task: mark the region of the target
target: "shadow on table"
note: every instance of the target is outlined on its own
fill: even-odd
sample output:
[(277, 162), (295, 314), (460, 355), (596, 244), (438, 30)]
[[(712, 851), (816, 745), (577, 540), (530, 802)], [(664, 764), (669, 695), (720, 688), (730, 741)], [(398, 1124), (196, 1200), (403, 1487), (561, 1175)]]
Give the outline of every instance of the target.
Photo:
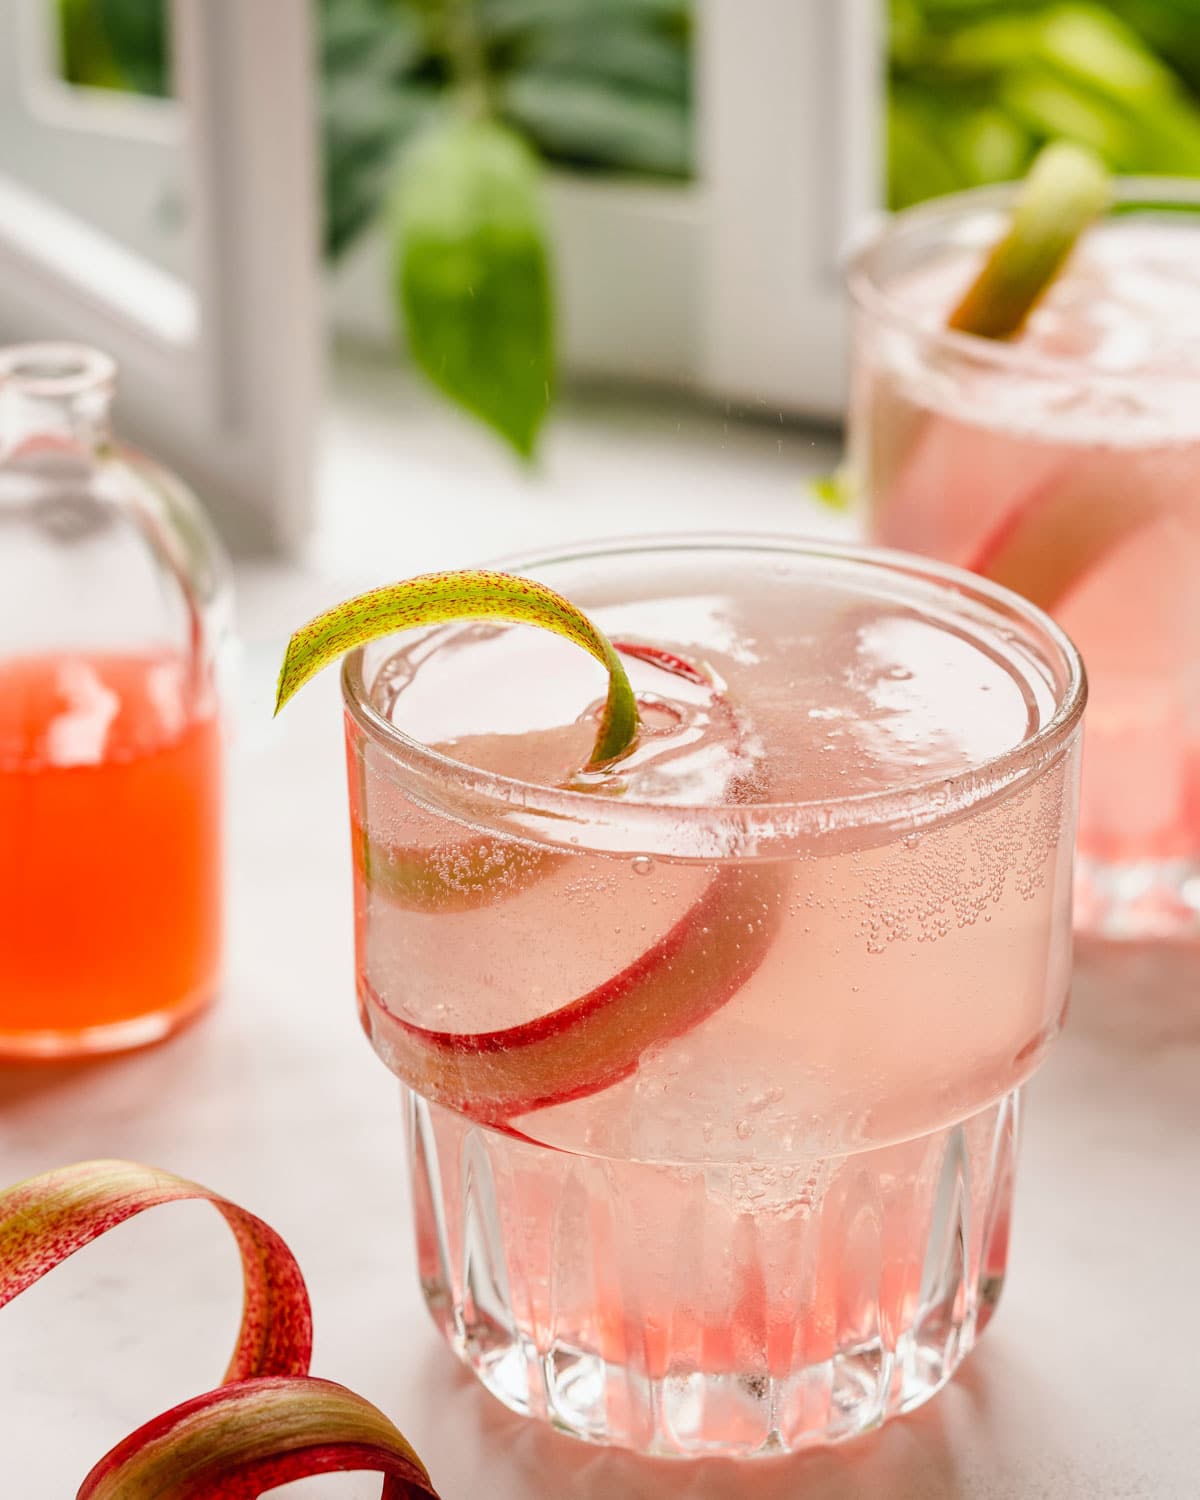
[(207, 1015), (203, 1015), (170, 1036), (149, 1046), (67, 1060), (0, 1061), (0, 1115), (8, 1108), (54, 1101), (61, 1094), (78, 1093), (94, 1100), (105, 1092), (118, 1094), (128, 1113), (139, 1105), (139, 1089), (150, 1099), (158, 1100), (171, 1085), (164, 1079), (183, 1068), (191, 1070), (205, 1049), (205, 1037), (211, 1039)]
[(93, 1076), (105, 1065), (106, 1059), (89, 1059), (70, 1063), (0, 1064), (0, 1112), (7, 1107), (41, 1095), (49, 1096), (63, 1089), (68, 1089)]
[(915, 1500), (970, 1500), (970, 1492), (950, 1437), (951, 1428), (972, 1430), (988, 1425), (988, 1362), (973, 1356), (955, 1378), (949, 1399), (944, 1395), (873, 1434), (845, 1445), (796, 1456), (737, 1463), (726, 1460), (677, 1461), (641, 1458), (616, 1450), (590, 1446), (505, 1410), (439, 1348), (431, 1351), (425, 1375), (427, 1396), (444, 1415), (453, 1412), (452, 1426), (460, 1439), (448, 1473), (435, 1452), (424, 1453), (437, 1483), (445, 1483), (447, 1500), (481, 1493), (532, 1500), (751, 1500)]
[[(1147, 1194), (1157, 1172), (1179, 1171), (1181, 1184), (1194, 1170), (1188, 1144), (1200, 1135), (1200, 945), (1079, 941), (1072, 999), (1064, 1033), (1030, 1087), (1030, 1124), (1043, 1119), (1047, 1127), (1030, 1130), (1026, 1145), (1041, 1170), (1059, 1177), (1065, 1203), (1080, 1198), (1080, 1162), (1123, 1162), (1126, 1171), (1120, 1216), (1127, 1215), (1138, 1194)], [(1122, 1236), (1122, 1223), (1106, 1223), (1101, 1212), (1091, 1230), (1111, 1243)], [(1089, 1255), (1087, 1244), (1074, 1240), (1081, 1227), (1077, 1218), (1059, 1223), (1059, 1232), (1073, 1240), (1077, 1254)], [(1147, 1212), (1155, 1212), (1153, 1196), (1141, 1198)]]
[(1081, 938), (1077, 940), (1070, 1028), (1079, 1035), (1146, 1048), (1200, 1041), (1200, 943), (1115, 942)]

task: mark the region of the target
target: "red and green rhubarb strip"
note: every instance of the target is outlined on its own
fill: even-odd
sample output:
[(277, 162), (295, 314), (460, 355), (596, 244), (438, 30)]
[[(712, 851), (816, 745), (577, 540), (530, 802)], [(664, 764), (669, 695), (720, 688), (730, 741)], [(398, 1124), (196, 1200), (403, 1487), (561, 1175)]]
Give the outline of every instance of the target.
[[(774, 939), (780, 900), (780, 876), (774, 865), (733, 862), (719, 869), (691, 907), (636, 959), (583, 995), (564, 998), (530, 1023), (488, 1032), (440, 1032), (421, 1027), (392, 1012), (364, 975), (360, 977), (361, 1012), (375, 1045), (390, 1066), (418, 1092), (499, 1126), (523, 1113), (596, 1092), (631, 1074), (648, 1048), (686, 1033), (730, 1000), (758, 969)], [(499, 573), (464, 572), (420, 577), (372, 591), (326, 612), (292, 636), (281, 672), (277, 708), (305, 681), (345, 651), (406, 628), (462, 619), (495, 619), (536, 625), (564, 635), (605, 663), (611, 686), (590, 766), (607, 764), (631, 748), (639, 725), (636, 699), (616, 648), (578, 608), (540, 583)], [(379, 849), (356, 828), (358, 875), (402, 908), (459, 911), (484, 903), (508, 872), (497, 842), (485, 838), (468, 851), (451, 851), (441, 873), (429, 870), (429, 854), (400, 848)], [(619, 651), (710, 690), (729, 711), (704, 669), (657, 644), (624, 641)], [(519, 865), (516, 889), (537, 878), (560, 857), (536, 851)]]
[(1058, 276), (1081, 235), (1111, 204), (1110, 178), (1101, 160), (1085, 148), (1066, 142), (1054, 142), (1040, 153), (1020, 189), (1008, 228), (989, 253), (974, 281), (950, 316), (948, 326), (953, 330), (996, 340), (1009, 339), (1019, 332), (1033, 308)]
[[(1059, 275), (1082, 234), (1111, 204), (1111, 183), (1102, 161), (1086, 148), (1066, 142), (1054, 142), (1039, 153), (1019, 191), (1008, 226), (986, 256), (978, 272), (947, 320), (949, 330), (997, 341), (1010, 340), (1020, 333), (1032, 311)], [(838, 510), (847, 508), (854, 497), (854, 479), (844, 464), (839, 470), (812, 483), (811, 494), (824, 504)], [(927, 422), (920, 420), (911, 444), (913, 452), (925, 439)], [(972, 562), (973, 569), (986, 574), (986, 569)]]
[(589, 765), (604, 765), (630, 750), (636, 739), (639, 722), (635, 696), (627, 675), (610, 641), (575, 605), (545, 585), (530, 579), (485, 570), (465, 570), (424, 575), (369, 591), (323, 612), (291, 636), (278, 680), (276, 712), (313, 676), (349, 651), (381, 637), (415, 628), (457, 621), (485, 620), (529, 624), (563, 636), (592, 655), (608, 671), (609, 687)]
[(775, 862), (733, 862), (720, 868), (686, 911), (644, 952), (593, 989), (521, 1024), (485, 1032), (438, 1031), (416, 1025), (390, 1010), (364, 974), (359, 977), (360, 1001), (373, 1042), (392, 1070), (422, 1095), (492, 1126), (506, 1126), (523, 1114), (594, 1094), (633, 1074), (646, 1050), (688, 1033), (730, 1001), (759, 969), (774, 941), (779, 926), (783, 875)]
[(212, 1203), (230, 1225), (242, 1258), (244, 1285), (243, 1318), (234, 1352), (222, 1386), (153, 1419), (107, 1454), (83, 1481), (76, 1500), (250, 1500), (294, 1479), (333, 1471), (366, 1470), (384, 1474), (382, 1500), (438, 1500), (431, 1481), (412, 1448), (385, 1415), (347, 1389), (309, 1376), (313, 1320), (301, 1270), (282, 1238), (256, 1215), (196, 1184), (160, 1170), (122, 1161), (93, 1161), (53, 1170), (0, 1192), (0, 1308), (103, 1233), (150, 1208), (169, 1202), (199, 1199)]
[[(1037, 158), (1020, 192), (1008, 230), (993, 248), (978, 275), (949, 320), (950, 328), (993, 339), (1008, 339), (1019, 333), (1033, 308), (1061, 272), (1081, 235), (1112, 205), (1111, 183), (1105, 168), (1092, 151), (1060, 141), (1047, 147)], [(1074, 452), (1066, 452), (1058, 479), (1035, 488), (984, 539), (970, 563), (972, 570), (1018, 592), (1044, 608), (1054, 608), (1102, 559), (1156, 516), (1161, 508), (1151, 485), (1134, 495), (1071, 482), (1079, 461)]]
[(260, 1219), (202, 1187), (162, 1171), (121, 1161), (94, 1161), (49, 1172), (0, 1193), (0, 1307), (100, 1235), (148, 1209), (170, 1202), (203, 1198), (217, 1208), (233, 1232), (242, 1260), (244, 1283), (243, 1318), (233, 1356), (224, 1378), (226, 1382), (259, 1376), (307, 1373), (311, 1356), (312, 1324), (308, 1296), (300, 1269), (282, 1239)]
[[(1085, 147), (1056, 141), (1039, 154), (1017, 196), (1008, 227), (989, 252), (975, 278), (948, 319), (949, 329), (994, 341), (1018, 338), (1033, 310), (1063, 270), (1080, 238), (1100, 216), (1113, 209), (1111, 182), (1101, 161)], [(1163, 505), (1150, 485), (1134, 495), (1074, 482), (1080, 460), (1075, 450), (1063, 452), (1062, 461), (1007, 510), (965, 561), (972, 571), (1015, 590), (1044, 608), (1054, 608), (1109, 553), (1159, 514)], [(926, 444), (938, 442), (938, 430), (924, 420), (918, 422), (894, 497), (901, 488), (920, 496), (928, 493), (928, 484), (916, 481), (916, 463)]]
[(244, 1381), (210, 1391), (145, 1424), (102, 1459), (83, 1481), (76, 1500), (250, 1500), (297, 1479), (330, 1472), (377, 1471), (385, 1476), (380, 1500), (438, 1500), (426, 1469), (394, 1424), (372, 1404), (341, 1385), (311, 1377), (278, 1377)]
[[(514, 896), (560, 865), (563, 857), (512, 839), (480, 834), (454, 846), (432, 849), (394, 844), (370, 836), (365, 827), (355, 823), (353, 830), (355, 866), (358, 876), (373, 893), (387, 897), (397, 906), (414, 911), (431, 912), (469, 911), (493, 903), (501, 893)], [(646, 663), (672, 676), (717, 694), (711, 675), (701, 666), (661, 646), (637, 641), (621, 640), (611, 643), (618, 655)]]

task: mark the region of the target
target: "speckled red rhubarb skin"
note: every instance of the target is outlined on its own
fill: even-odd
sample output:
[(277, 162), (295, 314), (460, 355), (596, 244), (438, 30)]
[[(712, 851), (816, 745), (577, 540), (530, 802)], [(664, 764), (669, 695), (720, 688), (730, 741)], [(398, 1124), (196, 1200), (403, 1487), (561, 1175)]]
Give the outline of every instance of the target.
[(478, 569), (426, 574), (371, 590), (330, 608), (297, 630), (288, 642), (277, 685), (276, 713), (302, 685), (333, 661), (368, 642), (409, 629), (456, 621), (492, 620), (537, 626), (563, 636), (591, 654), (609, 673), (609, 688), (590, 763), (599, 766), (626, 752), (635, 742), (639, 724), (636, 701), (625, 670), (607, 638), (577, 606), (541, 582), (500, 572)]
[(241, 1254), (244, 1280), (243, 1316), (235, 1349), (225, 1376), (226, 1383), (258, 1376), (306, 1374), (311, 1360), (312, 1320), (307, 1290), (299, 1266), (282, 1238), (259, 1218), (226, 1199), (194, 1183), (157, 1169), (121, 1161), (94, 1161), (56, 1169), (0, 1193), (0, 1307), (100, 1235), (148, 1209), (170, 1202), (199, 1199), (212, 1203), (230, 1226)]
[(341, 1385), (310, 1377), (251, 1380), (227, 1385), (178, 1406), (132, 1433), (95, 1466), (78, 1491), (77, 1500), (250, 1500), (297, 1479), (330, 1472), (375, 1471), (384, 1475), (381, 1500), (438, 1500), (428, 1474), (410, 1445), (381, 1410)]
[(334, 1471), (374, 1471), (384, 1475), (382, 1500), (439, 1500), (426, 1470), (405, 1438), (381, 1411), (346, 1388), (308, 1375), (312, 1344), (311, 1309), (301, 1270), (282, 1238), (258, 1217), (193, 1182), (156, 1169), (122, 1161), (102, 1160), (52, 1170), (0, 1193), (0, 1308), (104, 1232), (159, 1204), (198, 1199), (212, 1203), (231, 1226), (242, 1257), (245, 1288), (244, 1311), (236, 1348), (222, 1385), (149, 1421), (100, 1459), (77, 1492), (77, 1500), (251, 1500), (295, 1479)]

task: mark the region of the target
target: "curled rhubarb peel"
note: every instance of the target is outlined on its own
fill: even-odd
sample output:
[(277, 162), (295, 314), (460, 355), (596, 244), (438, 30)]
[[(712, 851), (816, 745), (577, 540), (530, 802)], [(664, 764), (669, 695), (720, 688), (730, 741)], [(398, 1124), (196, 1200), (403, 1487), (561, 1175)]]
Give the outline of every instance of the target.
[[(365, 978), (360, 979), (360, 1003), (365, 1023), (385, 1060), (421, 1093), (497, 1124), (535, 1108), (596, 1092), (632, 1072), (645, 1049), (689, 1030), (731, 998), (759, 965), (772, 939), (777, 877), (769, 872), (731, 867), (718, 873), (699, 899), (656, 944), (608, 981), (529, 1024), (480, 1035), (428, 1031), (391, 1014)], [(470, 571), (427, 575), (369, 592), (327, 611), (293, 634), (279, 677), (276, 711), (317, 671), (350, 649), (409, 628), (460, 620), (487, 619), (538, 625), (574, 641), (602, 662), (609, 672), (609, 689), (589, 766), (604, 765), (630, 749), (639, 728), (636, 696), (612, 643), (574, 605), (540, 583), (500, 573)], [(358, 835), (359, 868), (376, 882), (382, 873), (392, 899), (429, 910), (446, 897), (446, 909), (462, 909), (464, 880), (416, 872), (408, 850), (378, 850)], [(624, 642), (625, 651), (707, 684), (712, 679), (684, 659), (653, 645)], [(540, 861), (523, 870), (523, 879), (538, 878)], [(485, 848), (481, 858), (484, 870), (492, 850)]]
[[(516, 894), (559, 867), (563, 858), (510, 838), (479, 835), (450, 848), (441, 847), (434, 858), (428, 848), (405, 846), (373, 837), (357, 822), (353, 829), (353, 856), (358, 876), (372, 892), (407, 910), (430, 912), (462, 912), (490, 904), (500, 897)], [(649, 664), (692, 685), (715, 690), (713, 678), (705, 668), (662, 646), (622, 639), (611, 644), (620, 655)]]
[[(1062, 269), (1080, 236), (1111, 204), (1111, 183), (1103, 163), (1084, 147), (1057, 141), (1040, 152), (1019, 192), (1007, 231), (997, 242), (948, 321), (949, 329), (993, 340), (1012, 339)], [(1072, 486), (1073, 462), (1049, 449), (1030, 475), (1025, 489), (963, 561), (971, 570), (1013, 589), (1046, 609), (1055, 605), (1116, 545), (1147, 522), (1149, 508), (1133, 496), (1106, 496), (1102, 507), (1090, 492)], [(912, 421), (905, 460), (882, 513), (880, 529), (887, 543), (934, 550), (946, 527), (942, 507), (947, 475), (963, 476), (986, 495), (997, 479), (948, 449), (947, 444), (967, 445), (972, 437), (947, 418), (943, 422), (924, 411)], [(910, 534), (914, 524), (929, 536)], [(900, 511), (898, 528), (891, 513)]]
[(194, 1183), (160, 1170), (121, 1161), (94, 1161), (53, 1170), (0, 1193), (0, 1307), (91, 1241), (141, 1212), (164, 1203), (195, 1199), (208, 1200), (225, 1218), (237, 1242), (242, 1261), (244, 1284), (243, 1317), (235, 1349), (224, 1379), (228, 1382), (259, 1376), (307, 1374), (312, 1344), (312, 1321), (308, 1295), (300, 1269), (282, 1238), (260, 1219), (231, 1202)]
[[(698, 897), (662, 936), (623, 969), (589, 991), (528, 1022), (483, 1033), (430, 1030), (395, 1014), (363, 973), (359, 979), (360, 1012), (373, 1042), (391, 1068), (421, 1094), (491, 1125), (504, 1126), (522, 1114), (596, 1093), (632, 1074), (646, 1050), (688, 1032), (726, 1004), (754, 974), (770, 946), (778, 923), (780, 875), (776, 866), (743, 862), (720, 868)], [(521, 890), (571, 857), (480, 838), (442, 858), (440, 876), (427, 851), (379, 850), (360, 834), (360, 858), (369, 861), (365, 876), (399, 906), (427, 911), (460, 911)], [(734, 714), (707, 670), (680, 655), (653, 644), (621, 640), (616, 650), (715, 693), (714, 705)], [(728, 791), (743, 787), (744, 778), (734, 778)]]
[(575, 605), (543, 584), (529, 579), (483, 569), (423, 575), (365, 593), (327, 610), (294, 633), (288, 644), (278, 680), (276, 714), (304, 683), (346, 652), (379, 638), (413, 628), (466, 620), (491, 620), (534, 625), (560, 635), (586, 650), (606, 668), (609, 678), (608, 691), (589, 765), (600, 766), (627, 752), (637, 738), (638, 722), (636, 699), (627, 675), (610, 641)]
[(385, 1476), (380, 1500), (438, 1500), (429, 1475), (399, 1430), (371, 1403), (336, 1383), (309, 1377), (280, 1377), (249, 1380), (225, 1386), (180, 1405), (134, 1432), (98, 1463), (81, 1485), (76, 1500), (251, 1500), (286, 1483), (317, 1474), (346, 1471), (379, 1471)]
[(1019, 332), (1030, 312), (1060, 271), (1081, 234), (1111, 203), (1111, 188), (1107, 171), (1098, 157), (1084, 147), (1061, 141), (1050, 144), (1039, 154), (1020, 190), (1008, 229), (992, 249), (977, 276), (949, 318), (950, 329), (992, 339), (1007, 339)]
[(656, 644), (623, 639), (613, 642), (614, 649), (622, 655), (647, 663), (694, 685), (710, 688), (714, 687), (713, 677), (705, 668), (676, 653)]
[(644, 1053), (693, 1029), (731, 1000), (759, 968), (772, 944), (779, 919), (781, 876), (775, 864), (746, 862), (720, 869), (700, 896), (658, 941), (616, 974), (584, 994), (529, 1022), (483, 1033), (445, 1032), (420, 1027), (391, 1012), (364, 975), (359, 978), (360, 1007), (373, 1043), (390, 1067), (420, 1094), (490, 1125), (504, 1125), (525, 1113), (599, 1092), (633, 1073)]
[[(1113, 550), (1169, 508), (1152, 485), (1138, 493), (1114, 492), (1100, 469), (1084, 468), (1069, 454), (1048, 460), (1050, 471), (998, 520), (968, 561), (973, 571), (1018, 592), (1043, 608), (1053, 609)], [(1005, 339), (1019, 330), (1033, 305), (1058, 273), (1080, 234), (1111, 205), (1110, 182), (1102, 163), (1084, 148), (1057, 142), (1038, 157), (1021, 192), (1009, 231), (995, 248), (949, 322), (952, 329)]]
[(1093, 466), (1083, 480), (1072, 465), (1064, 464), (1059, 472), (1006, 513), (979, 546), (969, 565), (980, 575), (1016, 591), (1043, 609), (1054, 610), (1110, 554), (1128, 539), (1172, 510), (1175, 496), (1149, 484), (1136, 491), (1114, 489)]
[(6, 1304), (86, 1244), (147, 1209), (167, 1202), (202, 1199), (213, 1204), (229, 1223), (241, 1251), (245, 1285), (244, 1313), (236, 1349), (222, 1386), (156, 1417), (118, 1444), (90, 1473), (77, 1493), (77, 1500), (249, 1500), (294, 1479), (335, 1470), (375, 1470), (385, 1475), (382, 1500), (438, 1500), (426, 1470), (396, 1427), (369, 1402), (340, 1386), (308, 1376), (313, 1331), (309, 1301), (300, 1268), (279, 1235), (255, 1215), (196, 1184), (163, 1171), (123, 1161), (90, 1161), (51, 1171), (0, 1192), (0, 1306)]

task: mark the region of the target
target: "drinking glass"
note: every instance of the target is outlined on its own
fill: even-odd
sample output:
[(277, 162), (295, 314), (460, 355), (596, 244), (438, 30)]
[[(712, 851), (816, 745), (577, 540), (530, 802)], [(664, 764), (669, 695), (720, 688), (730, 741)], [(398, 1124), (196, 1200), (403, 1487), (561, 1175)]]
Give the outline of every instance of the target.
[(1118, 182), (1114, 213), (1087, 233), (1025, 336), (1009, 342), (947, 330), (945, 315), (971, 269), (1008, 221), (1014, 190), (1006, 185), (938, 199), (895, 216), (855, 257), (848, 276), (856, 314), (850, 431), (851, 467), (866, 504), (871, 539), (971, 568), (1022, 593), (1052, 613), (1084, 652), (1091, 689), (1081, 806), (1077, 923), (1109, 937), (1192, 936), (1200, 929), (1200, 280), (1200, 217), (1179, 207), (1200, 208), (1200, 183), (1163, 179)]
[[(393, 637), (349, 656), (344, 673), (360, 1017), (380, 1057), (403, 1080), (421, 1291), (445, 1342), (502, 1403), (585, 1439), (661, 1455), (767, 1455), (851, 1437), (925, 1401), (954, 1371), (991, 1317), (1005, 1277), (1021, 1089), (1058, 1033), (1068, 992), (1079, 727), (1086, 693), (1079, 657), (1056, 624), (1010, 592), (951, 568), (894, 554), (776, 538), (610, 542), (513, 565), (565, 592), (615, 636), (637, 629), (645, 730), (726, 745), (737, 768), (719, 795), (678, 806), (618, 789), (595, 773), (552, 786), (478, 767), (399, 728), (418, 685), (427, 711), (481, 712), (467, 700), (493, 693), (507, 763), (565, 733), (544, 704), (563, 687), (553, 667), (503, 683), (495, 655), (521, 634), (572, 682), (591, 667), (573, 648), (539, 632), (470, 625)], [(992, 754), (981, 724), (1015, 725)], [(909, 757), (917, 721), (934, 730)]]

